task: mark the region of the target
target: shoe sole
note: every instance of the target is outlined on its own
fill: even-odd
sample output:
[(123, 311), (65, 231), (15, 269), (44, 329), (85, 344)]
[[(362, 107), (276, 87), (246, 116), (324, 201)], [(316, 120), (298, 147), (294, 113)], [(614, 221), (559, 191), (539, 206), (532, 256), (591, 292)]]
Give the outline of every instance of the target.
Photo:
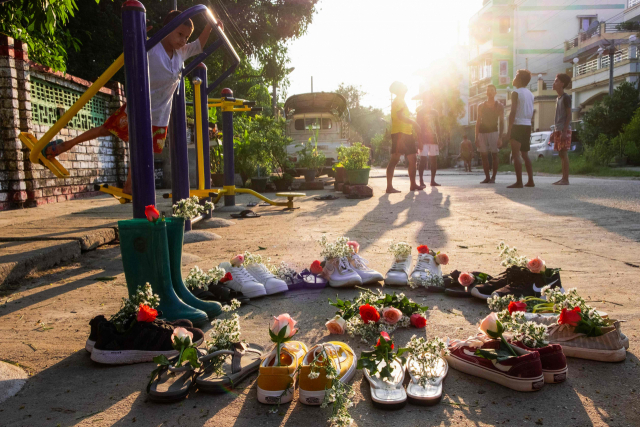
[(445, 289), (444, 293), (448, 296), (460, 298), (469, 298), (475, 296), (469, 291), (454, 291), (446, 289)]
[(604, 350), (580, 348), (572, 347), (560, 344), (566, 357), (578, 358), (606, 362), (620, 362), (626, 360), (626, 349), (623, 347), (616, 350)]
[(250, 299), (258, 298), (263, 297), (267, 295), (266, 289), (258, 289), (258, 290), (248, 293), (242, 292), (243, 296), (244, 296)]
[(385, 279), (384, 281), (384, 285), (389, 286), (408, 286), (408, 281), (401, 282)]
[(470, 292), (472, 296), (476, 297), (477, 298), (486, 300), (492, 296), (490, 295), (481, 294), (475, 287), (473, 288), (472, 288)]
[(330, 280), (328, 283), (330, 287), (339, 288), (354, 287), (358, 285), (362, 285), (362, 281), (360, 280), (355, 280), (351, 279), (353, 280), (343, 281), (338, 281), (338, 282)]
[[(102, 364), (117, 365), (152, 362), (154, 357), (165, 355), (168, 359), (179, 355), (179, 352), (175, 350), (157, 351), (133, 350), (102, 350), (94, 347), (91, 353), (91, 358), (94, 362)], [(201, 339), (195, 343), (196, 347), (202, 343), (203, 339)]]
[(568, 373), (568, 367), (558, 370), (543, 370), (544, 382), (549, 384), (556, 383), (560, 383), (565, 381), (567, 377)]
[(450, 366), (459, 371), (481, 378), (483, 378), (517, 391), (527, 392), (538, 391), (544, 386), (544, 374), (537, 377), (524, 379), (512, 377), (502, 373), (487, 369), (481, 366), (473, 365), (452, 355), (445, 357)]
[[(299, 401), (304, 404), (311, 406), (317, 406), (321, 405), (324, 400), (326, 390), (318, 391), (311, 391), (305, 390), (299, 387)], [(349, 345), (348, 348), (354, 356), (354, 360), (352, 365), (345, 375), (339, 380), (343, 383), (349, 383), (353, 378), (356, 372), (357, 362), (357, 358), (354, 351)]]
[(275, 287), (274, 287), (268, 290), (267, 291), (265, 286), (265, 289), (266, 295), (272, 295), (276, 294), (283, 293), (289, 290), (289, 288), (285, 283)]
[(93, 349), (95, 345), (95, 341), (87, 339), (85, 346), (85, 350), (89, 353), (92, 353)]
[(283, 395), (284, 390), (278, 391), (270, 391), (264, 390), (257, 386), (257, 395), (259, 403), (268, 404), (279, 404), (288, 403), (292, 401), (294, 396), (295, 386), (295, 381), (294, 385), (288, 389), (287, 393)]

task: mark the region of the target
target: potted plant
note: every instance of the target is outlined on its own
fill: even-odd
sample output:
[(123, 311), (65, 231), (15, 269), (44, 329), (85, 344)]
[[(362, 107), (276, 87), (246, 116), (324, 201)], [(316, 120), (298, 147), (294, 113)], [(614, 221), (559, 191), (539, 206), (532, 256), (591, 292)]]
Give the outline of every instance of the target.
[(370, 149), (359, 142), (358, 142), (350, 146), (340, 147), (339, 154), (340, 160), (344, 167), (346, 174), (346, 179), (350, 185), (368, 185), (370, 166), (367, 165), (370, 154)]
[(285, 171), (292, 169), (293, 165), (289, 158), (287, 151), (287, 146), (292, 143), (292, 139), (285, 136), (285, 129), (286, 123), (284, 118), (276, 118), (260, 116), (256, 116), (255, 119), (256, 126), (252, 136), (257, 142), (257, 150), (260, 159), (266, 161), (274, 173), (271, 177), (277, 191), (287, 191), (290, 187), (293, 181), (293, 177)]
[(310, 138), (310, 141), (304, 144), (302, 149), (298, 154), (298, 158), (297, 167), (301, 168), (306, 182), (313, 182), (319, 169), (325, 164), (325, 155), (317, 150), (317, 142), (315, 147)]
[(267, 166), (258, 164), (257, 167), (257, 176), (251, 177), (251, 187), (254, 191), (259, 192), (265, 192), (268, 181), (268, 176), (270, 173)]

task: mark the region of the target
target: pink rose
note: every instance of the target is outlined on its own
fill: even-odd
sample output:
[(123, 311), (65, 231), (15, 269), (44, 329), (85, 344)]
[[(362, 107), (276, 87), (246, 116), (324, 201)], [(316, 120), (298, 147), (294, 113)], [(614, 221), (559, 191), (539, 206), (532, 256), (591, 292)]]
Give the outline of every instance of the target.
[(435, 260), (437, 264), (442, 265), (447, 265), (449, 262), (449, 258), (447, 254), (443, 253), (439, 253), (435, 256)]
[(353, 253), (357, 254), (359, 251), (359, 244), (355, 241), (347, 241), (347, 245), (352, 248), (353, 252)]
[(181, 343), (185, 346), (189, 346), (192, 342), (193, 338), (193, 333), (182, 327), (178, 327), (174, 329), (171, 337), (172, 343), (179, 346)]
[(278, 335), (283, 328), (286, 328), (286, 332), (284, 334), (284, 338), (289, 338), (297, 333), (298, 329), (295, 329), (296, 321), (290, 317), (290, 315), (285, 313), (275, 317), (272, 325), (270, 329), (273, 334)]
[(382, 310), (382, 315), (384, 319), (387, 323), (392, 325), (397, 323), (402, 317), (403, 315), (401, 311), (393, 307), (387, 307)]
[(539, 257), (535, 257), (537, 258), (530, 259), (527, 264), (527, 268), (533, 273), (543, 273), (546, 269), (545, 261), (539, 258)]
[(411, 325), (417, 328), (421, 329), (426, 327), (427, 321), (425, 317), (420, 313), (415, 313), (410, 316), (410, 321)]
[(488, 336), (492, 336), (487, 332), (489, 331), (493, 332), (493, 336), (494, 335), (499, 332), (498, 329), (498, 318), (496, 313), (492, 312), (480, 322), (479, 330)]
[(459, 279), (458, 280), (459, 284), (465, 287), (467, 287), (473, 284), (475, 280), (475, 278), (472, 274), (467, 272), (464, 272), (459, 275)]
[(230, 260), (231, 265), (237, 267), (243, 264), (244, 260), (244, 255), (240, 254), (239, 254)]
[(330, 334), (334, 334), (339, 335), (344, 334), (344, 327), (346, 323), (346, 321), (341, 317), (337, 315), (334, 318), (325, 323), (325, 325), (327, 328)]

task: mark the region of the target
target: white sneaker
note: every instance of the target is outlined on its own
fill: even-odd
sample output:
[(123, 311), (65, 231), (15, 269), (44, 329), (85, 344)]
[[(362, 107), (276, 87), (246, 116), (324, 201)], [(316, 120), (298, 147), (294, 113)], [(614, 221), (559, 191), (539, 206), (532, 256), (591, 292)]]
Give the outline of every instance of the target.
[(363, 281), (359, 274), (355, 272), (351, 266), (347, 257), (342, 257), (326, 261), (325, 269), (330, 273), (329, 284), (332, 287), (353, 287), (358, 285), (362, 285)]
[(252, 263), (245, 267), (248, 272), (259, 282), (264, 285), (267, 295), (271, 295), (288, 291), (288, 286), (286, 282), (277, 278), (271, 273), (268, 270), (264, 264)]
[(416, 266), (411, 274), (411, 277), (419, 277), (425, 275), (425, 271), (429, 271), (433, 276), (438, 276), (442, 277), (442, 271), (440, 265), (435, 262), (434, 256), (428, 253), (418, 255)]
[(409, 277), (409, 270), (411, 266), (412, 262), (412, 256), (410, 255), (403, 260), (399, 261), (394, 259), (394, 261), (391, 267), (388, 271), (384, 280), (384, 285), (395, 286), (407, 286)]
[(267, 292), (264, 285), (256, 280), (242, 265), (237, 267), (236, 266), (232, 266), (227, 262), (220, 264), (220, 267), (231, 273), (233, 279), (224, 283), (223, 285), (229, 288), (242, 293), (246, 298), (255, 298), (265, 296)]
[(367, 266), (367, 260), (361, 257), (357, 254), (353, 254), (350, 258), (349, 262), (354, 271), (361, 277), (363, 284), (370, 284), (379, 282), (384, 279), (382, 274), (372, 269)]

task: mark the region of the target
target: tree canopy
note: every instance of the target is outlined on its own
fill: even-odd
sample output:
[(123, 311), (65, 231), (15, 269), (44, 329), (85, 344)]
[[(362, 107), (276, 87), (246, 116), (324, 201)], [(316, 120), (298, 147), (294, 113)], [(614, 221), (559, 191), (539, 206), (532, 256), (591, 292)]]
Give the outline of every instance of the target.
[(360, 86), (348, 85), (341, 83), (336, 91), (346, 99), (350, 114), (351, 122), (349, 127), (359, 135), (355, 139), (363, 142), (367, 145), (371, 145), (371, 140), (376, 134), (385, 133), (388, 123), (385, 119), (384, 113), (381, 109), (361, 105), (362, 99), (367, 93), (362, 91)]

